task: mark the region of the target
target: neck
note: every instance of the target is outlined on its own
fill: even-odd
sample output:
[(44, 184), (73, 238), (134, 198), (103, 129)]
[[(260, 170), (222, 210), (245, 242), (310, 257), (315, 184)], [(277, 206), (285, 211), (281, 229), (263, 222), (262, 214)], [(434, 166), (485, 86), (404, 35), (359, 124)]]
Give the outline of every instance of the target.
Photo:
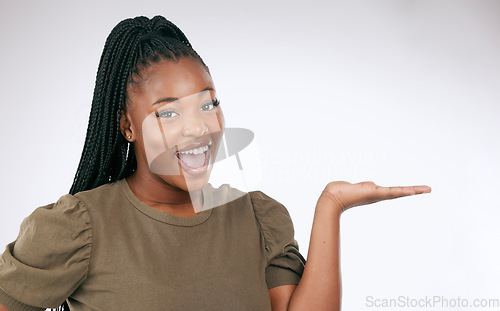
[(126, 178), (126, 180), (130, 188), (136, 197), (143, 202), (151, 207), (177, 216), (190, 217), (195, 215), (201, 212), (202, 204), (202, 194), (201, 190), (193, 192), (186, 191), (180, 188), (169, 184), (157, 176), (152, 176), (145, 174), (141, 174), (138, 170), (130, 176)]

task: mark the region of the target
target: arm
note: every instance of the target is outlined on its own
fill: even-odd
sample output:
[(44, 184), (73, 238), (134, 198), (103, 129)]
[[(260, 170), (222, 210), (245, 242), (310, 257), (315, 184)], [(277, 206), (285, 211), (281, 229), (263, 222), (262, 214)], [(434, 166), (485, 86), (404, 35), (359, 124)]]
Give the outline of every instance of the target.
[(269, 290), (271, 301), (272, 311), (299, 310), (340, 310), (341, 285), (339, 263), (339, 228), (340, 212), (335, 212), (335, 209), (329, 208), (327, 200), (319, 200), (316, 208), (311, 235), (307, 262), (299, 285), (286, 285), (277, 287)]
[[(270, 293), (273, 311), (282, 310), (287, 310), (291, 311), (298, 310), (302, 311), (307, 310), (326, 310), (339, 311), (341, 307), (341, 282), (339, 253), (340, 248), (339, 241), (340, 217), (341, 213), (350, 207), (369, 204), (383, 200), (392, 199), (405, 196), (430, 192), (432, 190), (427, 186), (395, 187), (380, 187), (371, 182), (365, 182), (354, 184), (346, 182), (333, 182), (328, 184), (318, 200), (315, 211), (307, 261), (301, 280), (297, 286), (290, 293), (291, 287), (281, 286), (276, 288), (274, 293)], [(273, 306), (282, 306), (287, 304), (287, 308), (276, 308)]]
[(0, 311), (10, 311), (8, 309), (1, 304), (0, 305)]
[(271, 307), (272, 311), (287, 311), (288, 307), (291, 297), (297, 285), (282, 285), (269, 289), (269, 293), (271, 302)]
[(341, 302), (341, 283), (339, 249), (339, 230), (341, 209), (333, 205), (331, 201), (325, 196), (321, 196), (316, 206), (313, 223), (307, 260), (303, 275), (301, 280), (291, 297), (288, 310), (340, 310)]

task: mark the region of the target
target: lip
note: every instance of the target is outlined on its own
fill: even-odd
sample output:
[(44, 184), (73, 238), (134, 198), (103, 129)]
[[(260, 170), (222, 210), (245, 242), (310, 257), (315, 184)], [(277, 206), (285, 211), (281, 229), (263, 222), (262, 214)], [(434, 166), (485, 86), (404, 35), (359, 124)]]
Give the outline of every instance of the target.
[(199, 142), (192, 143), (181, 148), (176, 148), (176, 153), (179, 152), (186, 151), (199, 148), (204, 146), (209, 145), (208, 147), (210, 148), (213, 144), (213, 142), (209, 139), (210, 140), (206, 140)]

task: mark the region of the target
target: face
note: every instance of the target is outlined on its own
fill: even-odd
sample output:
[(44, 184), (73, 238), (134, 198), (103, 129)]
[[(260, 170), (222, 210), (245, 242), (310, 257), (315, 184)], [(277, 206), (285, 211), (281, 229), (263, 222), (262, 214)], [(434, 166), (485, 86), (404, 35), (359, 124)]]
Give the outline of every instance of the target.
[(126, 120), (122, 122), (122, 130), (126, 136), (131, 136), (128, 140), (133, 141), (138, 165), (137, 169), (138, 173), (149, 175), (153, 178), (186, 191), (195, 191), (200, 190), (207, 184), (220, 142), (224, 127), (223, 115), (216, 96), (214, 84), (208, 71), (199, 61), (189, 57), (184, 57), (177, 62), (169, 61), (162, 61), (145, 69), (141, 76), (138, 84), (130, 84), (127, 88), (129, 99), (129, 104), (125, 113)]

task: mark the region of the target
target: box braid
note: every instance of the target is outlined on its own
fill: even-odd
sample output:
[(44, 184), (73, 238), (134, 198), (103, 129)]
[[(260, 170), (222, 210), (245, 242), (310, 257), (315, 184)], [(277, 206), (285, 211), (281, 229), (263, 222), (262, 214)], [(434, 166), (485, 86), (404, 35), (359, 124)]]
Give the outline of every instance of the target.
[(92, 189), (101, 185), (127, 177), (136, 169), (136, 161), (133, 146), (126, 141), (120, 131), (120, 111), (128, 106), (127, 92), (127, 83), (137, 83), (132, 76), (139, 76), (142, 69), (161, 60), (177, 61), (182, 57), (192, 57), (198, 60), (208, 69), (201, 58), (194, 50), (186, 37), (178, 27), (163, 17), (157, 16), (151, 19), (142, 16), (122, 21), (115, 27), (107, 38), (98, 68), (86, 139), (81, 158), (70, 193), (74, 194), (80, 191)]
[[(140, 83), (133, 77), (139, 77), (143, 69), (162, 60), (178, 61), (181, 57), (192, 57), (200, 61), (208, 71), (208, 67), (194, 49), (182, 31), (174, 24), (161, 16), (156, 16), (152, 19), (142, 16), (121, 21), (114, 27), (106, 41), (99, 64), (86, 137), (80, 161), (71, 189), (70, 194), (92, 189), (104, 184), (124, 178), (130, 175), (135, 171), (137, 164), (133, 146), (122, 135), (120, 129), (120, 113), (130, 104), (127, 95), (127, 83)], [(68, 305), (65, 301), (57, 310), (69, 310)]]

